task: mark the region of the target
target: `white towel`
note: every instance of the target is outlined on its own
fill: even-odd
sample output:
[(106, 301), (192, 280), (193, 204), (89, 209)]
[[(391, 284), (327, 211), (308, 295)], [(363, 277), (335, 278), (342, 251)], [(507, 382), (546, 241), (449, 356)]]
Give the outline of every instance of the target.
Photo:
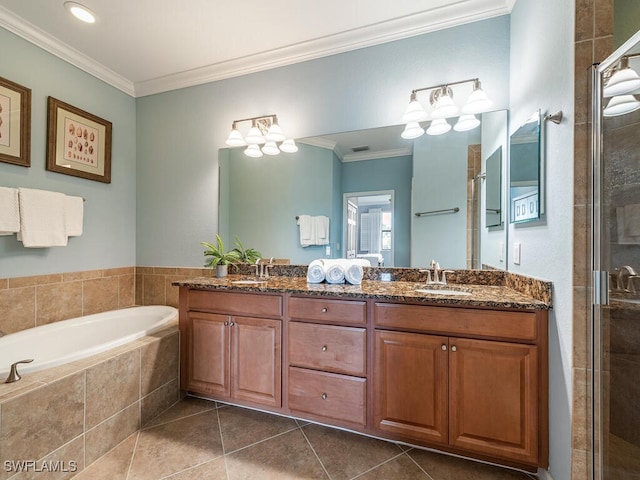
[(343, 266), (340, 262), (332, 261), (331, 262), (325, 261), (325, 278), (328, 283), (337, 284), (345, 282), (345, 270)]
[(370, 264), (367, 260), (359, 259), (342, 259), (338, 262), (343, 266), (345, 274), (345, 279), (348, 283), (356, 285), (360, 285), (362, 283), (363, 275), (363, 266), (370, 266)]
[(304, 247), (315, 244), (315, 223), (310, 215), (300, 215), (298, 219), (300, 242), (301, 246)]
[(65, 195), (61, 193), (32, 189), (18, 188), (20, 207), (20, 231), (19, 238), (27, 248), (41, 248), (55, 246), (67, 246), (67, 239), (65, 213)]
[(0, 235), (10, 235), (16, 233), (20, 230), (20, 222), (18, 196), (18, 190), (14, 188), (0, 187)]
[(312, 218), (315, 224), (316, 241), (315, 244), (318, 245), (324, 245), (329, 244), (329, 227), (330, 219), (326, 216), (317, 216)]
[(307, 272), (307, 283), (322, 283), (325, 279), (325, 269), (324, 265), (323, 260), (318, 259), (314, 260), (309, 264)]
[(82, 236), (83, 231), (83, 217), (84, 201), (82, 197), (72, 196), (65, 196), (65, 212), (66, 232), (68, 237)]

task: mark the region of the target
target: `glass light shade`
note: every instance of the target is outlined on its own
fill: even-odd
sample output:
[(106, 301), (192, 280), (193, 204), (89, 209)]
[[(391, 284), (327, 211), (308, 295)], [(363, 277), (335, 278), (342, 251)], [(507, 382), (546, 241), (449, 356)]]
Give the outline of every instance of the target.
[(402, 139), (413, 139), (417, 138), (421, 136), (425, 133), (424, 129), (416, 122), (411, 122), (406, 125), (404, 130), (401, 134)]
[(432, 117), (435, 119), (442, 119), (456, 115), (458, 112), (458, 107), (454, 103), (452, 98), (447, 94), (442, 94), (438, 99), (435, 105), (435, 109), (432, 113)]
[(64, 2), (64, 7), (75, 17), (83, 22), (92, 24), (96, 22), (96, 16), (88, 8), (83, 5), (73, 2)]
[(476, 116), (472, 114), (464, 114), (459, 118), (457, 122), (454, 126), (454, 130), (461, 132), (472, 130), (480, 125), (480, 120), (476, 118)]
[(630, 113), (640, 108), (640, 102), (632, 95), (622, 95), (613, 97), (603, 111), (603, 115), (606, 117), (610, 117), (622, 115)]
[(251, 144), (253, 145), (249, 145), (244, 151), (244, 154), (250, 157), (257, 158), (262, 157), (263, 155), (262, 151), (261, 151), (259, 146), (256, 144)]
[(259, 145), (265, 143), (265, 140), (258, 128), (254, 126), (249, 131), (245, 138), (245, 142), (250, 145)]
[(293, 139), (288, 139), (283, 141), (279, 148), (282, 152), (289, 153), (294, 153), (298, 151), (298, 148)]
[(636, 71), (628, 67), (617, 71), (611, 76), (603, 90), (603, 97), (610, 97), (627, 94), (640, 89), (640, 77)]
[(417, 122), (424, 121), (428, 119), (428, 115), (421, 104), (416, 100), (412, 100), (408, 105), (406, 110), (402, 118), (402, 123), (412, 123)]
[(440, 135), (449, 132), (452, 128), (450, 124), (444, 119), (434, 119), (431, 124), (426, 131), (427, 135)]
[(489, 109), (493, 104), (492, 100), (488, 98), (487, 94), (479, 87), (473, 90), (468, 99), (466, 103), (462, 108), (462, 112), (466, 114), (474, 114), (483, 112)]
[(277, 123), (273, 123), (270, 127), (265, 137), (268, 142), (280, 142), (284, 140), (285, 136), (282, 131), (280, 127)]
[(276, 155), (280, 153), (280, 151), (278, 147), (275, 142), (271, 141), (267, 141), (261, 150), (265, 155)]
[(241, 133), (236, 129), (232, 129), (226, 141), (226, 145), (234, 147), (247, 145), (246, 144), (246, 143), (242, 137)]

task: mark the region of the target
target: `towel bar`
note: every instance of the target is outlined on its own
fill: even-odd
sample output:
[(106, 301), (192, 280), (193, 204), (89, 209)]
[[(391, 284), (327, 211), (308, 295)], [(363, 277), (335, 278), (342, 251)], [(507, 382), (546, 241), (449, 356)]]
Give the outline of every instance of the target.
[(446, 209), (429, 211), (423, 212), (417, 212), (416, 211), (415, 216), (419, 217), (424, 216), (436, 214), (453, 213), (458, 213), (460, 209), (457, 207), (454, 208)]

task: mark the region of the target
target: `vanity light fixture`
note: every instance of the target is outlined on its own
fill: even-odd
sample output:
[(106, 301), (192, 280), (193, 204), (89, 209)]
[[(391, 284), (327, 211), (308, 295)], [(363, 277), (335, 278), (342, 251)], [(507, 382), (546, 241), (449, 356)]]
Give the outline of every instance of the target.
[(603, 88), (603, 97), (611, 97), (619, 95), (629, 94), (635, 91), (640, 91), (640, 77), (636, 71), (629, 67), (629, 56), (622, 58)]
[[(232, 121), (232, 129), (225, 143), (229, 146), (234, 147), (247, 146), (244, 152), (247, 156), (257, 158), (263, 155), (276, 155), (281, 152), (290, 153), (295, 153), (298, 149), (293, 139), (287, 139), (278, 123), (277, 116), (274, 114), (265, 116), (236, 120)], [(251, 127), (244, 139), (238, 128), (238, 123), (242, 122), (251, 122)], [(263, 145), (261, 149), (259, 145)]]
[[(420, 137), (425, 131), (419, 122), (427, 121), (431, 116), (432, 124), (425, 130), (428, 135), (441, 135), (451, 130), (451, 124), (444, 119), (456, 116), (460, 110), (463, 112), (453, 129), (460, 132), (471, 130), (480, 125), (480, 120), (474, 115), (488, 110), (493, 103), (482, 89), (479, 78), (475, 78), (456, 82), (416, 89), (411, 92), (409, 104), (402, 118), (403, 123), (407, 125), (401, 136), (405, 139), (412, 139)], [(472, 90), (464, 106), (460, 109), (454, 101), (454, 95), (453, 88), (464, 84), (472, 84)], [(423, 106), (417, 99), (417, 93), (430, 90), (429, 103), (432, 108), (430, 116)]]
[(75, 17), (80, 20), (86, 23), (92, 24), (96, 22), (96, 15), (89, 9), (83, 5), (72, 1), (68, 1), (64, 3), (64, 7)]
[(628, 94), (626, 95), (620, 95), (612, 97), (603, 111), (603, 116), (610, 117), (627, 114), (637, 110), (640, 108), (640, 101), (633, 95)]

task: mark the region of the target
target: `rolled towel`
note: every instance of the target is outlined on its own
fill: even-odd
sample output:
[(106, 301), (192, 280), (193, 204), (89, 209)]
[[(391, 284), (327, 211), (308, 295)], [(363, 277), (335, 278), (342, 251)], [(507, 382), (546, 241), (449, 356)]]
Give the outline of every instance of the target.
[(363, 268), (361, 263), (359, 262), (348, 260), (343, 261), (343, 266), (345, 273), (345, 280), (349, 283), (355, 285), (359, 285), (362, 283), (363, 275)]
[(322, 260), (316, 259), (318, 260), (314, 260), (309, 264), (307, 272), (307, 283), (322, 283), (325, 279), (325, 269), (324, 264)]
[(336, 284), (345, 282), (345, 270), (343, 265), (339, 262), (332, 261), (334, 262), (325, 262), (325, 278), (328, 283)]

